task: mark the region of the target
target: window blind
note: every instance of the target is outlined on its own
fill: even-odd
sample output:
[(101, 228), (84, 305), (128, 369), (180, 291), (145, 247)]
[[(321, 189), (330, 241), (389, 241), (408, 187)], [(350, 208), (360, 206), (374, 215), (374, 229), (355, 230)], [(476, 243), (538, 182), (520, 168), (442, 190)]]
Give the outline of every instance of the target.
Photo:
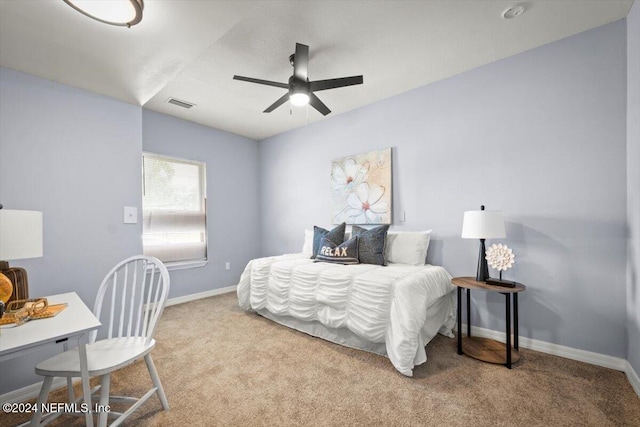
[(173, 262), (199, 260), (207, 260), (206, 213), (205, 164), (203, 163), (144, 153), (143, 158), (143, 240), (144, 254), (154, 256), (165, 262)]

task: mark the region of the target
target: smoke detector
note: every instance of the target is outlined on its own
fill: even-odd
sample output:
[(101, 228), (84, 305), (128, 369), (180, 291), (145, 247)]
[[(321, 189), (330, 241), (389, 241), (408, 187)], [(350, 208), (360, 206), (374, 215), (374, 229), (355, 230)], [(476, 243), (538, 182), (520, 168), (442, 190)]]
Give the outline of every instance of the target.
[(502, 18), (505, 19), (512, 19), (517, 17), (521, 15), (525, 12), (525, 8), (521, 5), (516, 5), (505, 10), (502, 14)]

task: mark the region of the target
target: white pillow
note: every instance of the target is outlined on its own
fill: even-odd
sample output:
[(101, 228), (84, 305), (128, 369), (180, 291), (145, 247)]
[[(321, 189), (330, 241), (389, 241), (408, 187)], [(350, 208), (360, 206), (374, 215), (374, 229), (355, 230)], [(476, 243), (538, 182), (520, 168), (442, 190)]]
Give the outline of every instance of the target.
[(314, 231), (312, 230), (305, 229), (305, 236), (304, 243), (302, 249), (302, 253), (311, 256), (313, 255), (313, 249)]
[(385, 249), (385, 258), (389, 263), (393, 263), (415, 265), (425, 265), (427, 252), (430, 240), (431, 230), (425, 231), (413, 232), (389, 231), (387, 235), (387, 241)]

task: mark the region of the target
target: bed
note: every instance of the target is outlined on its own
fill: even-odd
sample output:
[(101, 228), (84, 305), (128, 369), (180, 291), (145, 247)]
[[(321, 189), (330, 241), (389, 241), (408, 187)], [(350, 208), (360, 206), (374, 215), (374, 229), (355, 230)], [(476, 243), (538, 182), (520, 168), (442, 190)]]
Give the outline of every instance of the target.
[(244, 270), (237, 288), (238, 301), (242, 309), (255, 312), (278, 323), (320, 338), (346, 346), (371, 352), (388, 357), (395, 368), (403, 375), (412, 376), (414, 367), (427, 361), (425, 346), (438, 332), (451, 338), (456, 316), (454, 287), (450, 284), (451, 276), (443, 267), (428, 265), (415, 265), (389, 262), (386, 266), (367, 264), (346, 265), (314, 261), (306, 252), (268, 257), (251, 260)]

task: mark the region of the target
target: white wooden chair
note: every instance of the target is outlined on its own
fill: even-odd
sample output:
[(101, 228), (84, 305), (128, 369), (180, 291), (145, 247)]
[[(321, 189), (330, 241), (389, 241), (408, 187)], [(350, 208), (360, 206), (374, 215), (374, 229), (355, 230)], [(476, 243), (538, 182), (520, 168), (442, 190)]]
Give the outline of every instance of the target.
[[(155, 345), (154, 333), (164, 308), (168, 294), (170, 282), (168, 271), (162, 262), (155, 258), (147, 256), (135, 256), (119, 262), (107, 275), (100, 286), (94, 307), (94, 313), (108, 329), (106, 338), (96, 341), (97, 331), (92, 332), (86, 347), (89, 377), (101, 376), (101, 384), (90, 391), (93, 395), (100, 391), (99, 402), (102, 408), (117, 402), (133, 403), (124, 413), (109, 412), (103, 411), (99, 412), (99, 426), (106, 427), (107, 417), (118, 417), (110, 426), (118, 426), (153, 394), (157, 394), (165, 410), (169, 409), (168, 402), (150, 354)], [(67, 377), (69, 402), (80, 402), (82, 397), (76, 399), (72, 388), (71, 377), (81, 377), (78, 350), (74, 349), (63, 352), (36, 365), (36, 373), (45, 377), (38, 400), (39, 408), (47, 400), (53, 377)], [(144, 358), (154, 386), (141, 398), (109, 396), (111, 373), (136, 361)], [(33, 425), (45, 425), (61, 414), (55, 413), (42, 419), (42, 414), (38, 414), (32, 421)], [(106, 309), (103, 313), (103, 302)]]

